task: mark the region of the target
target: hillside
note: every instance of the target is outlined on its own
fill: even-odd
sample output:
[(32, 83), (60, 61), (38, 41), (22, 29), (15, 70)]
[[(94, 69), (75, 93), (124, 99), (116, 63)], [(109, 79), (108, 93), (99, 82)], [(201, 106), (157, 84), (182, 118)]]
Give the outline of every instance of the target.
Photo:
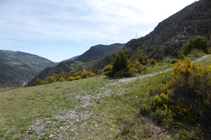
[[(178, 57), (178, 50), (188, 41), (189, 37), (203, 36), (210, 40), (211, 40), (211, 0), (201, 0), (188, 6), (166, 19), (159, 23), (152, 32), (145, 36), (137, 39), (133, 39), (129, 41), (123, 46), (123, 50), (127, 49), (131, 54), (133, 60), (137, 55), (142, 53), (148, 56), (157, 60), (162, 60), (163, 58), (168, 56), (173, 57)], [(109, 56), (99, 60), (93, 67), (94, 69), (98, 69), (102, 68), (110, 63)]]
[[(121, 139), (179, 139), (180, 135), (188, 137), (189, 132), (183, 130), (177, 134), (177, 130), (179, 124), (171, 132), (168, 126), (159, 126), (150, 117), (140, 115), (140, 105), (146, 104), (156, 96), (149, 93), (149, 91), (158, 85), (167, 78), (170, 78), (171, 70), (169, 64), (164, 64), (147, 69), (147, 74), (139, 75), (135, 77), (119, 79), (111, 79), (104, 76), (103, 75), (89, 78), (71, 81), (56, 82), (46, 85), (28, 87), (0, 92), (0, 108), (1, 112), (0, 116), (0, 139)], [(210, 56), (204, 56), (208, 57), (196, 65), (207, 66), (210, 64), (211, 60)], [(196, 131), (197, 135), (201, 133), (201, 131)], [(207, 136), (211, 136), (209, 132)]]
[(121, 49), (123, 45), (124, 44), (114, 43), (116, 44), (106, 45), (99, 45), (93, 46), (87, 51), (86, 52), (75, 59), (77, 61), (86, 62), (90, 62), (90, 61), (98, 59), (103, 57), (109, 54), (111, 54), (120, 50), (121, 50)]
[(27, 83), (27, 86), (34, 86), (37, 78), (44, 80), (49, 76), (54, 76), (54, 78), (58, 80), (57, 78), (60, 78), (60, 75), (63, 74), (68, 73), (66, 74), (71, 74), (72, 72), (76, 72), (84, 70), (84, 66), (82, 65), (83, 63), (76, 61), (69, 60), (69, 61), (59, 63), (58, 65), (50, 67), (47, 67), (47, 68), (43, 70)]
[(34, 55), (22, 52), (18, 52), (10, 51), (0, 50), (0, 88), (13, 87), (17, 87), (22, 85), (39, 73), (40, 71), (49, 66), (53, 66), (54, 64), (53, 62), (44, 58)]

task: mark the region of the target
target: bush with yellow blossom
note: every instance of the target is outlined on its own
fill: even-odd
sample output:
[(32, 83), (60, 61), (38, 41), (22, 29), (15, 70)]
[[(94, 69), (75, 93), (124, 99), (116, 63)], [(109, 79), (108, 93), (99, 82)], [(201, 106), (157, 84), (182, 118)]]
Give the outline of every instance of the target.
[[(200, 67), (195, 64), (191, 63), (191, 61), (187, 58), (185, 58), (182, 65), (179, 60), (175, 65), (173, 65), (172, 77), (170, 80), (166, 80), (166, 84), (161, 86), (163, 87), (161, 91), (159, 86), (156, 91), (152, 90), (157, 94), (149, 105), (147, 107), (146, 105), (142, 106), (140, 112), (145, 114), (154, 113), (155, 114), (153, 118), (158, 120), (156, 122), (162, 122), (168, 124), (172, 124), (172, 129), (178, 124), (177, 122), (190, 125), (200, 124), (200, 128), (207, 129), (207, 124), (203, 122), (210, 122), (211, 114), (211, 66), (205, 67)], [(163, 112), (159, 115), (163, 117), (157, 117), (156, 114), (158, 112)], [(164, 111), (158, 111), (162, 109)], [(153, 95), (152, 93), (149, 94)], [(207, 130), (202, 130), (205, 131)]]

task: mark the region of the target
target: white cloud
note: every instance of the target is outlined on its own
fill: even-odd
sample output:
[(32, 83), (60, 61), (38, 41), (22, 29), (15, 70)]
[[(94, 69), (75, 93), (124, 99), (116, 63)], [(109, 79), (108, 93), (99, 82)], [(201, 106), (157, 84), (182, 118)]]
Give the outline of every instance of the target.
[[(0, 39), (1, 37), (0, 43), (11, 42), (18, 43), (24, 41), (28, 44), (32, 43), (33, 45), (37, 42), (60, 41), (58, 42), (67, 41), (80, 44), (80, 42), (90, 42), (95, 43), (92, 45), (103, 43), (126, 42), (135, 37), (136, 32), (140, 37), (152, 31), (156, 24), (162, 20), (175, 13), (187, 5), (195, 1), (193, 0), (159, 0), (161, 1), (153, 0), (87, 0), (38, 0), (32, 0), (28, 1), (22, 0), (11, 0), (9, 1), (0, 2)], [(87, 46), (87, 48), (91, 46)]]

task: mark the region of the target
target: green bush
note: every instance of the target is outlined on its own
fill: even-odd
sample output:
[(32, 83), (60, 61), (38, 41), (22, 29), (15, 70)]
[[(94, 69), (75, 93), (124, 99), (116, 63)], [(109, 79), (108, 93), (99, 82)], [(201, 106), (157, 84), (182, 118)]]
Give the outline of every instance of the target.
[(35, 84), (36, 85), (40, 85), (45, 84), (45, 81), (41, 79), (37, 78)]
[(153, 59), (149, 59), (149, 63), (152, 65), (154, 65), (158, 62), (157, 61)]
[(63, 77), (60, 77), (59, 81), (61, 82), (65, 80)]
[(47, 83), (51, 83), (55, 81), (53, 76), (49, 76), (48, 77), (47, 76), (45, 80)]
[(138, 60), (140, 64), (145, 65), (147, 65), (149, 61), (149, 60), (148, 56), (144, 55), (140, 54), (142, 55), (138, 55), (137, 60)]
[(103, 69), (104, 73), (105, 72), (112, 70), (112, 65), (108, 64), (110, 65), (105, 66)]
[(180, 58), (185, 58), (183, 57), (188, 55), (188, 53), (189, 53), (194, 49), (202, 50), (204, 53), (208, 53), (209, 41), (204, 37), (198, 36), (193, 39), (190, 37), (188, 42), (184, 45), (179, 53), (180, 53)]
[[(127, 50), (126, 51), (122, 51), (122, 50), (118, 53), (116, 53), (116, 55), (114, 59), (112, 59), (112, 67), (110, 66), (105, 67), (104, 69), (105, 75), (112, 77), (118, 77), (131, 76), (131, 73), (129, 72), (130, 68), (128, 56), (129, 56), (129, 54)], [(110, 69), (111, 67), (111, 71)]]

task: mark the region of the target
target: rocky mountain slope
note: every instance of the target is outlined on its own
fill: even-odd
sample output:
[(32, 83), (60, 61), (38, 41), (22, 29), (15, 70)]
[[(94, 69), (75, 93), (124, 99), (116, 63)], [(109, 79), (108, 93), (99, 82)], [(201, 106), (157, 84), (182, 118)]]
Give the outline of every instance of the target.
[(178, 50), (180, 48), (188, 41), (189, 37), (202, 36), (207, 37), (205, 38), (210, 39), (211, 31), (211, 1), (207, 0), (201, 0), (199, 1), (194, 3), (186, 7), (180, 11), (161, 22), (158, 25), (152, 32), (144, 37), (138, 39), (134, 39), (125, 44), (123, 48), (126, 49), (126, 48), (131, 52), (136, 52), (142, 50), (151, 46), (159, 47), (163, 46), (165, 47), (170, 46)]
[[(181, 47), (188, 41), (189, 37), (203, 36), (210, 40), (211, 40), (211, 0), (201, 0), (196, 2), (195, 2), (181, 10), (158, 24), (152, 32), (145, 36), (137, 39), (133, 39), (128, 42), (123, 46), (123, 50), (127, 49), (131, 53), (131, 57), (136, 57), (137, 55), (142, 53), (148, 56), (157, 60), (161, 60), (167, 56), (174, 57), (178, 57), (178, 52)], [(97, 69), (101, 68), (110, 63), (110, 59), (107, 57), (98, 61), (93, 68)]]
[(90, 61), (98, 59), (103, 57), (107, 55), (118, 51), (122, 49), (123, 44), (117, 43), (109, 45), (99, 45), (93, 46), (87, 51), (86, 52), (75, 59), (77, 61), (86, 62), (90, 62)]
[(6, 51), (0, 50), (0, 88), (13, 87), (21, 86), (22, 85), (39, 73), (40, 71), (49, 66), (51, 66), (56, 65), (51, 61), (46, 59), (38, 56), (22, 52)]

